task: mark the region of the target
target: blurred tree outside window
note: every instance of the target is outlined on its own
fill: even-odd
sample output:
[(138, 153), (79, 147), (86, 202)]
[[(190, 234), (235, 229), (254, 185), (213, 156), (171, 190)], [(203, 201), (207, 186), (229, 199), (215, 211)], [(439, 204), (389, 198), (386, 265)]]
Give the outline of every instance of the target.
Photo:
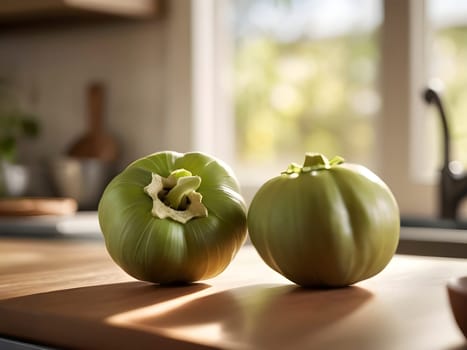
[(380, 95), (378, 89), (379, 55), (379, 33), (382, 21), (382, 2), (373, 0), (290, 0), (286, 1), (256, 0), (233, 0), (235, 45), (234, 54), (234, 90), (236, 143), (235, 148), (237, 166), (251, 175), (256, 176), (260, 167), (268, 177), (284, 169), (291, 161), (301, 162), (305, 152), (322, 152), (329, 157), (340, 155), (349, 161), (361, 163), (374, 169), (376, 154), (376, 127), (380, 105)]

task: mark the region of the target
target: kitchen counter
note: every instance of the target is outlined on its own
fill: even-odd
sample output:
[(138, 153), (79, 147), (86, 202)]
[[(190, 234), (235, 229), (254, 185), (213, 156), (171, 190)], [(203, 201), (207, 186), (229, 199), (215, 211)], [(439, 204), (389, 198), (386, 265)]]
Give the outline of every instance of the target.
[(466, 343), (451, 314), (445, 285), (448, 279), (467, 274), (467, 260), (450, 258), (437, 258), (397, 255), (383, 272), (372, 278), (350, 287), (331, 290), (307, 290), (295, 286), (265, 265), (250, 245), (244, 246), (227, 270), (216, 278), (185, 286), (163, 287), (133, 280), (108, 258), (103, 241), (69, 240), (56, 240), (2, 237), (0, 241), (0, 336), (40, 345), (62, 348), (119, 349), (207, 349), (211, 348), (254, 349), (465, 349)]

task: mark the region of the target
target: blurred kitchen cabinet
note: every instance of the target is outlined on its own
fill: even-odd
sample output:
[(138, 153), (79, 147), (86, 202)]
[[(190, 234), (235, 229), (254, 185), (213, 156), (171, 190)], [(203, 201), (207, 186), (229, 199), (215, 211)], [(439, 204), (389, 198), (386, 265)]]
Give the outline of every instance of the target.
[(0, 25), (6, 26), (11, 25), (36, 23), (37, 22), (50, 22), (50, 20), (76, 19), (109, 18), (124, 18), (137, 19), (154, 18), (160, 15), (162, 8), (162, 0), (0, 0)]

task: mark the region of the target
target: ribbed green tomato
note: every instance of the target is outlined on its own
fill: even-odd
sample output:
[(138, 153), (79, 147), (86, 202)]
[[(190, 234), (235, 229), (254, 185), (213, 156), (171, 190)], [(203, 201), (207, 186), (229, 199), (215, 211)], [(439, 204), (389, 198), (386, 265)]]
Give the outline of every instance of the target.
[(248, 228), (251, 241), (264, 261), (272, 268), (290, 280), (302, 286), (340, 287), (350, 285), (379, 273), (388, 263), (394, 254), (398, 244), (400, 227), (400, 217), (397, 203), (389, 188), (374, 173), (362, 166), (344, 163), (340, 157), (330, 161), (320, 154), (307, 154), (303, 166), (293, 164), (283, 173), (265, 183), (254, 196), (248, 212)]
[(246, 237), (246, 209), (243, 199), (239, 193), (239, 185), (231, 169), (221, 161), (202, 153), (192, 153), (160, 152), (135, 161), (111, 181), (105, 190), (100, 201), (98, 211), (100, 225), (108, 252), (115, 262), (130, 275), (138, 279), (164, 284), (190, 282), (213, 277), (221, 272), (226, 268), (242, 245)]

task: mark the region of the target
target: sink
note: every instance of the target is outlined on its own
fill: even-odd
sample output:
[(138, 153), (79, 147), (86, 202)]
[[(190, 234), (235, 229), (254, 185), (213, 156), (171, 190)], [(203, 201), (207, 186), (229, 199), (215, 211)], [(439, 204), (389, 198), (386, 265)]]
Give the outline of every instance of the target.
[(467, 258), (467, 222), (426, 218), (401, 218), (401, 224), (400, 239), (397, 253), (402, 254), (463, 258)]

